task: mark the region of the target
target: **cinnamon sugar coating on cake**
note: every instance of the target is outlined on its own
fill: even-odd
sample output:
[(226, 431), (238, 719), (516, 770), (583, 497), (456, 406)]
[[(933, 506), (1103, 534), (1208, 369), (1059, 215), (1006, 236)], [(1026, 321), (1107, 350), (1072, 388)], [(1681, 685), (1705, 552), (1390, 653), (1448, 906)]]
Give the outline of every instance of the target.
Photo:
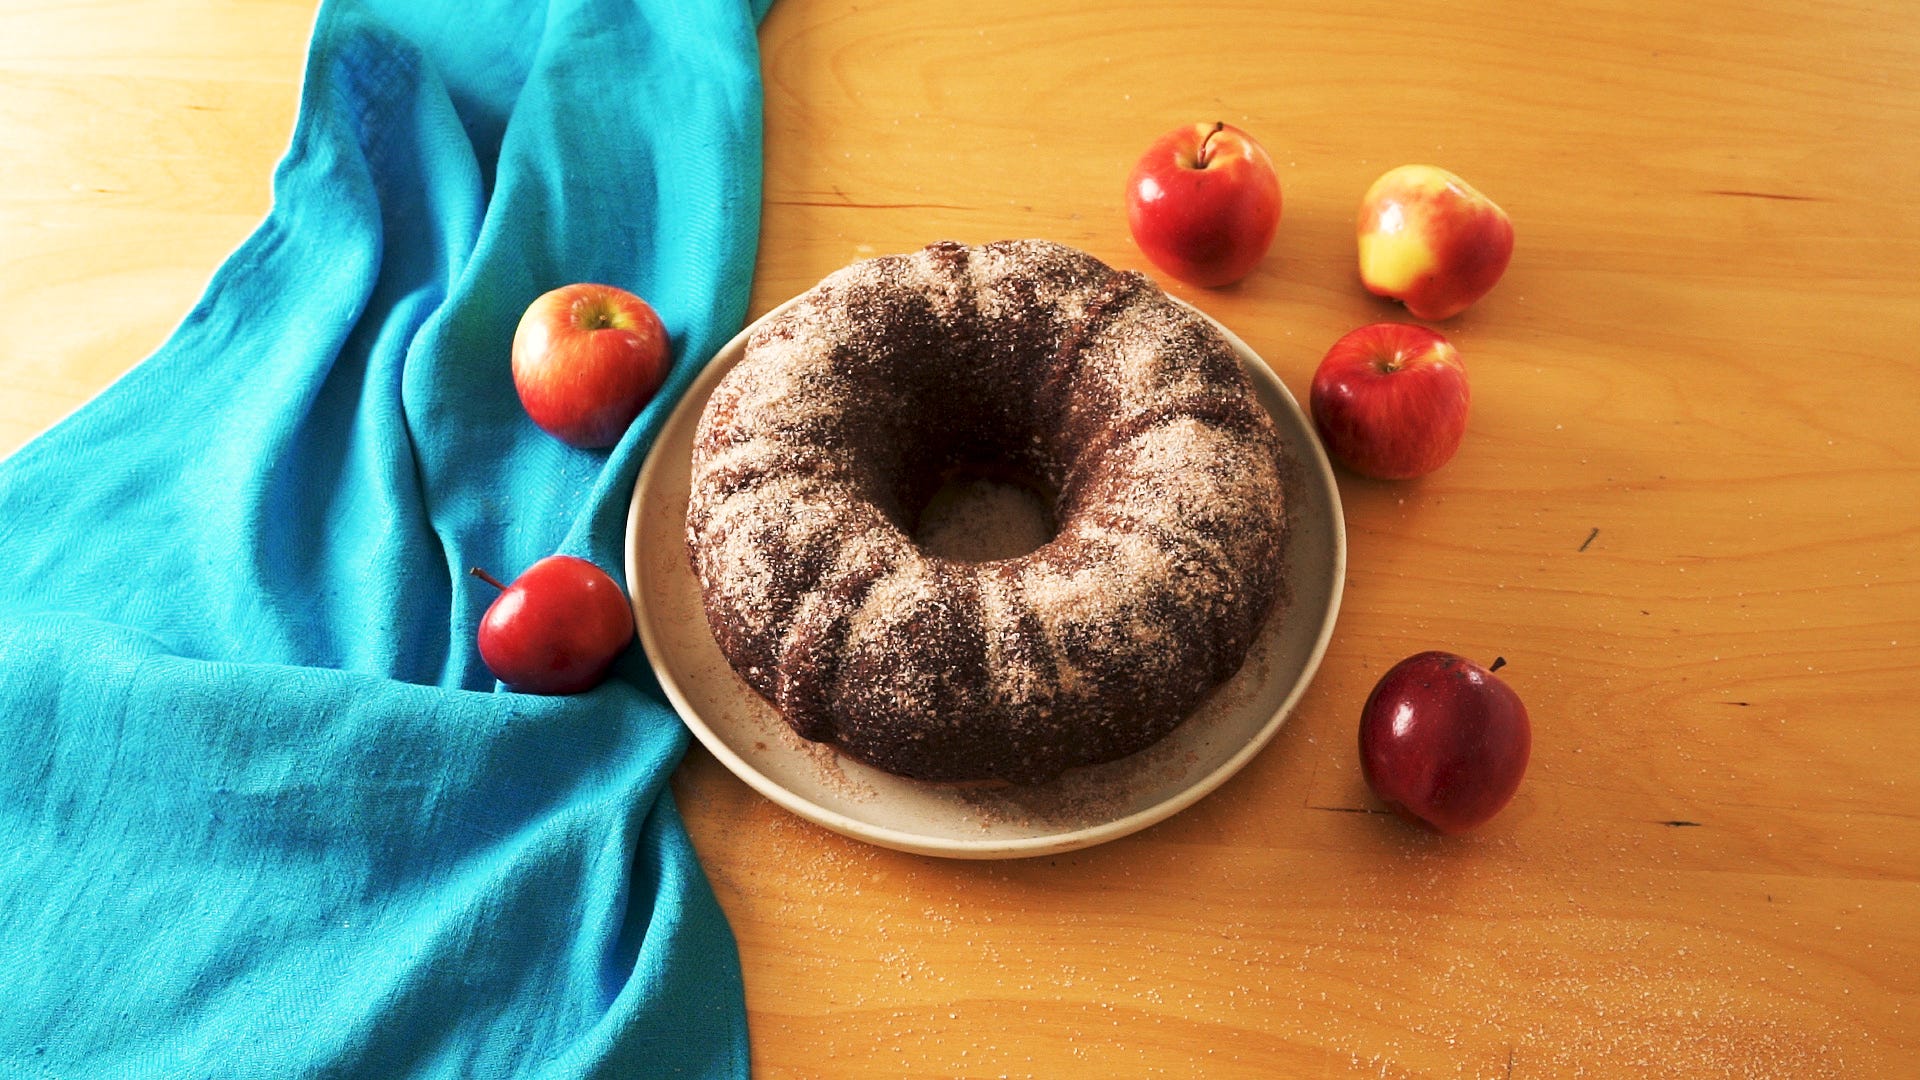
[[(1278, 438), (1231, 348), (1209, 324), (1136, 273), (1114, 271), (1085, 253), (1039, 240), (969, 247), (948, 243), (859, 263), (833, 274), (750, 337), (744, 357), (712, 393), (695, 436), (687, 541), (711, 630), (729, 662), (800, 734), (899, 775), (931, 780), (1036, 780), (1136, 751), (1165, 735), (1240, 664), (1278, 592), (1283, 525)], [(1025, 476), (1054, 496), (1055, 537), (1026, 556), (963, 563), (924, 552), (911, 538), (916, 516), (951, 466), (984, 463)]]

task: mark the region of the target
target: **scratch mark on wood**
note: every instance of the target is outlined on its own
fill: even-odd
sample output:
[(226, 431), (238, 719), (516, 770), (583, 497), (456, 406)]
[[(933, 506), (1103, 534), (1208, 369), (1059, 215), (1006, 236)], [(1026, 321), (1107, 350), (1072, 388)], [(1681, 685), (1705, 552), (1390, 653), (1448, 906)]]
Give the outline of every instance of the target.
[(1722, 704), (1741, 707), (1749, 707), (1752, 703), (1742, 700), (1722, 700)]
[(971, 208), (957, 205), (932, 203), (863, 203), (850, 201), (807, 199), (776, 199), (768, 201), (777, 205), (803, 207), (840, 208), (871, 210), (901, 210), (905, 209), (965, 211)]
[(1391, 815), (1390, 810), (1361, 807), (1325, 806), (1308, 805), (1308, 809), (1336, 812), (1381, 815)]
[(1707, 189), (1705, 193), (1711, 195), (1760, 199), (1778, 201), (1805, 202), (1826, 202), (1831, 200), (1822, 197), (1783, 193), (1755, 191), (1736, 189)]
[(1701, 823), (1695, 821), (1678, 819), (1658, 821), (1659, 824), (1670, 827), (1701, 827)]
[(1596, 527), (1593, 527), (1585, 539), (1579, 546), (1577, 552), (1584, 552), (1598, 535), (1600, 530)]
[(1506, 1071), (1505, 1076), (1510, 1079), (1512, 1075), (1513, 1071), (1515, 1056), (1515, 1047), (1510, 1045), (1506, 1061)]

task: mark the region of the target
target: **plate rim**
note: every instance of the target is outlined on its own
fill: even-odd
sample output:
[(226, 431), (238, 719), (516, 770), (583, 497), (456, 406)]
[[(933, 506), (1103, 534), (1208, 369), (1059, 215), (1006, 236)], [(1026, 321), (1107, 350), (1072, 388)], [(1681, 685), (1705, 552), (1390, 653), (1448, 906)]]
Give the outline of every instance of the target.
[(683, 724), (721, 764), (755, 791), (795, 815), (853, 839), (916, 854), (965, 859), (1021, 858), (1057, 854), (1101, 844), (1142, 830), (1178, 814), (1224, 785), (1272, 741), (1310, 686), (1329, 647), (1343, 599), (1348, 551), (1343, 505), (1330, 460), (1298, 402), (1272, 368), (1236, 333), (1193, 303), (1167, 293), (1168, 297), (1207, 321), (1228, 341), (1251, 379), (1267, 383), (1307, 435), (1308, 461), (1301, 463), (1327, 494), (1333, 544), (1327, 607), (1311, 647), (1286, 696), (1252, 736), (1217, 765), (1170, 796), (1118, 817), (1057, 832), (1007, 838), (943, 838), (863, 821), (806, 798), (772, 779), (737, 753), (700, 715), (675, 677), (643, 604), (640, 534), (645, 496), (652, 488), (664, 456), (660, 451), (667, 432), (688, 419), (683, 413), (702, 409), (723, 372), (717, 370), (723, 359), (744, 352), (745, 342), (757, 329), (798, 303), (804, 292), (786, 300), (747, 324), (701, 365), (659, 431), (638, 472), (629, 501), (624, 542), (625, 582), (640, 641), (656, 679)]

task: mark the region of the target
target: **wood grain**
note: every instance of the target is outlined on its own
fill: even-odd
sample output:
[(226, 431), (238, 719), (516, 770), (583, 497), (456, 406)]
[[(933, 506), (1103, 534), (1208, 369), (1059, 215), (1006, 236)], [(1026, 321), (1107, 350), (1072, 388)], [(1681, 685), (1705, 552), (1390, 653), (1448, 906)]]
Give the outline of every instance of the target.
[(8, 327), (0, 353), (0, 453), (8, 453), (71, 411), (159, 345), (197, 298), (213, 268), (259, 222), (270, 202), (270, 174), (290, 134), (312, 4), (281, 2), (172, 4), (121, 0), (80, 4), (0, 2), (0, 324)]
[[(1426, 160), (1464, 174), (1513, 213), (1520, 244), (1505, 282), (1446, 328), (1474, 376), (1473, 425), (1456, 461), (1424, 481), (1387, 485), (1341, 475), (1352, 552), (1345, 608), (1322, 673), (1278, 740), (1220, 792), (1147, 833), (1067, 857), (995, 864), (945, 862), (865, 847), (791, 818), (695, 750), (674, 784), (696, 843), (742, 945), (757, 1076), (1902, 1076), (1920, 1059), (1920, 441), (1920, 30), (1900, 4), (1703, 3), (1663, 12), (1621, 2), (1132, 5), (779, 1), (761, 32), (767, 108), (765, 221), (752, 310), (764, 311), (851, 259), (947, 239), (1046, 236), (1146, 270), (1125, 232), (1119, 189), (1134, 155), (1164, 128), (1222, 118), (1255, 132), (1279, 162), (1287, 207), (1276, 249), (1250, 280), (1226, 290), (1172, 289), (1235, 328), (1301, 398), (1321, 352), (1347, 328), (1401, 314), (1357, 287), (1350, 230), (1358, 192), (1390, 165)], [(311, 3), (120, 0), (84, 5), (0, 2), (0, 451), (14, 448), (79, 404), (155, 346), (267, 205), (269, 173), (290, 129)], [(1535, 761), (1515, 805), (1478, 834), (1445, 841), (1410, 832), (1369, 801), (1352, 751), (1358, 704), (1387, 665), (1428, 646), (1504, 658), (1536, 721)]]

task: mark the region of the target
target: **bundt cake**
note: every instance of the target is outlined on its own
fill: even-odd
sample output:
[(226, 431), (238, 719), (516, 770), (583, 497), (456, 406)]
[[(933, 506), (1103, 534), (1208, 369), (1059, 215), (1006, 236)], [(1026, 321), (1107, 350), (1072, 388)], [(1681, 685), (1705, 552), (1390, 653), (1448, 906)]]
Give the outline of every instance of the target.
[[(1163, 737), (1241, 664), (1278, 591), (1283, 527), (1278, 437), (1230, 346), (1210, 324), (1135, 272), (1117, 272), (1084, 252), (1031, 239), (969, 247), (950, 242), (857, 263), (830, 276), (760, 327), (708, 400), (695, 435), (686, 539), (711, 631), (728, 662), (799, 733), (888, 772), (930, 781), (1041, 781), (1072, 767), (1121, 758)], [(967, 563), (927, 552), (912, 539), (918, 513), (957, 466), (1017, 476), (1052, 499), (1056, 533), (1037, 550), (1012, 558)]]

